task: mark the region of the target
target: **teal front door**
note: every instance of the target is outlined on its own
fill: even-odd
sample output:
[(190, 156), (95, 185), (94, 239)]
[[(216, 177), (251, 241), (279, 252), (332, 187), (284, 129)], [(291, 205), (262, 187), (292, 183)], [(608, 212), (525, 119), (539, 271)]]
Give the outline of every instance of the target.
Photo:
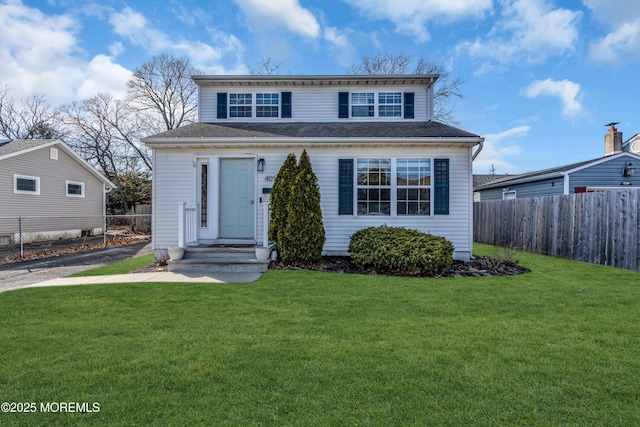
[(220, 238), (227, 239), (254, 239), (255, 219), (254, 159), (220, 159)]

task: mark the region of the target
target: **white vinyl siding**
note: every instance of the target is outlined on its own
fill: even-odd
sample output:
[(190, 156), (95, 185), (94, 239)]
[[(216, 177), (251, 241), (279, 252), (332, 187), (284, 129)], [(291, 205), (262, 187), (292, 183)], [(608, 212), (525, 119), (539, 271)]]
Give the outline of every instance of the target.
[[(471, 253), (471, 211), (472, 205), (470, 148), (436, 148), (414, 149), (401, 147), (389, 148), (347, 148), (333, 147), (329, 150), (314, 147), (307, 149), (314, 171), (317, 175), (321, 194), (321, 204), (326, 235), (324, 255), (347, 255), (350, 236), (361, 228), (381, 225), (402, 226), (446, 237), (454, 244), (456, 259), (468, 259)], [(365, 153), (372, 158), (445, 158), (450, 160), (450, 210), (448, 215), (414, 216), (410, 215), (390, 216), (338, 215), (338, 160), (348, 158), (356, 159)], [(195, 199), (195, 175), (194, 160), (203, 156), (210, 156), (214, 159), (239, 155), (265, 159), (265, 172), (258, 172), (256, 180), (256, 242), (261, 246), (264, 233), (263, 211), (270, 197), (261, 190), (273, 187), (273, 179), (289, 153), (294, 152), (299, 159), (303, 147), (293, 148), (228, 149), (214, 148), (186, 150), (170, 149), (156, 149), (154, 172), (154, 249), (164, 250), (177, 244), (178, 228), (178, 202), (192, 203)]]
[[(410, 92), (414, 93), (414, 119), (406, 119), (402, 117), (366, 117), (343, 119), (338, 118), (338, 92), (349, 92), (349, 111), (351, 115), (351, 92), (369, 92), (359, 85), (348, 86), (291, 86), (278, 86), (273, 89), (273, 93), (291, 92), (292, 102), (292, 117), (285, 119), (269, 117), (251, 117), (250, 122), (261, 121), (275, 121), (318, 122), (345, 121), (397, 120), (424, 121), (428, 120), (427, 113), (427, 91), (424, 86), (400, 85), (390, 85), (384, 89), (384, 93), (399, 93)], [(242, 120), (237, 118), (217, 119), (217, 93), (259, 93), (255, 89), (249, 86), (245, 87), (231, 86), (202, 86), (200, 90), (199, 121), (213, 123), (221, 120), (232, 121)], [(382, 91), (375, 89), (376, 96)]]

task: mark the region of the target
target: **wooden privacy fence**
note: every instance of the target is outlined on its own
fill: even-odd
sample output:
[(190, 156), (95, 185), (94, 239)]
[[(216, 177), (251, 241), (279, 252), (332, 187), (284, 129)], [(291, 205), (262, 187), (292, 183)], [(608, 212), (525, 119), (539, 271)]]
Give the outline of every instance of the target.
[(640, 270), (640, 189), (605, 191), (568, 195), (481, 202), (474, 203), (474, 241), (553, 256), (635, 270)]

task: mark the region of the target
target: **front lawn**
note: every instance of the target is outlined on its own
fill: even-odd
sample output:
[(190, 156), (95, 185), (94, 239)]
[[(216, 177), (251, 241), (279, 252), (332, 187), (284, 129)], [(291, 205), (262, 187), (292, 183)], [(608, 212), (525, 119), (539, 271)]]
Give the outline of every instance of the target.
[[(244, 284), (124, 284), (24, 289), (0, 294), (0, 402), (99, 402), (99, 413), (0, 413), (0, 425), (274, 425), (319, 426), (352, 425), (638, 425), (640, 421), (640, 273), (529, 254), (518, 254), (522, 264), (534, 272), (520, 276), (446, 279), (405, 278), (297, 271), (268, 271), (259, 282)], [(493, 248), (477, 245), (485, 254)]]

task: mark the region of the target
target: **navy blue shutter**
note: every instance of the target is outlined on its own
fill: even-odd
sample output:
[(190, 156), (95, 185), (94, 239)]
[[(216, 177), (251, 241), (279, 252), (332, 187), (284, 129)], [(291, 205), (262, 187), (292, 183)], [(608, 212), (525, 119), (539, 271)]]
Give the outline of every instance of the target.
[(449, 214), (449, 159), (435, 159), (434, 162), (435, 175), (434, 214)]
[(353, 159), (339, 159), (339, 215), (353, 215)]
[(414, 118), (414, 93), (410, 92), (405, 92), (404, 95), (404, 118), (406, 119), (410, 118)]
[(281, 113), (281, 118), (291, 118), (292, 116), (292, 93), (290, 92), (282, 92), (281, 95), (282, 102)]
[(349, 116), (349, 103), (348, 101), (349, 97), (349, 93), (347, 92), (339, 92), (339, 118), (348, 118)]
[(220, 119), (226, 119), (227, 117), (227, 93), (217, 93), (217, 118)]

